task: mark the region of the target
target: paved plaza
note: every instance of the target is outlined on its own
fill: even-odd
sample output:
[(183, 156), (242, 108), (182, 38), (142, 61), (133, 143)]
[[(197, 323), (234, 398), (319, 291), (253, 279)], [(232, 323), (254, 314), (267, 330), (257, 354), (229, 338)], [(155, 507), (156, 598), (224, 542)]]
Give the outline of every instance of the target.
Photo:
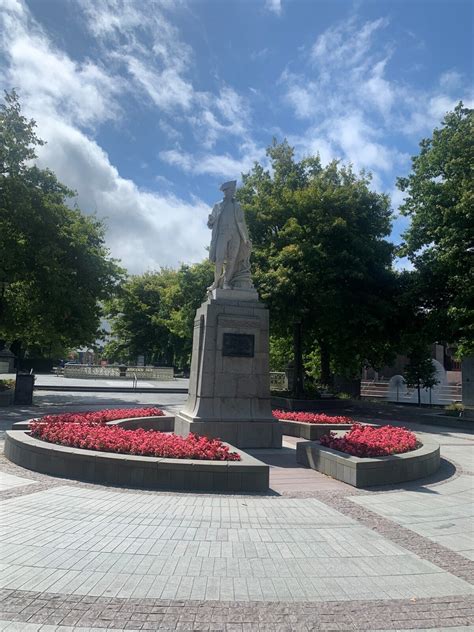
[[(156, 492), (102, 486), (55, 478), (22, 469), (1, 457), (0, 495), (2, 505), (0, 630), (35, 632), (78, 630), (165, 630), (282, 631), (337, 630), (474, 629), (473, 464), (473, 435), (459, 430), (412, 424), (419, 435), (441, 444), (442, 468), (434, 477), (392, 488), (358, 490), (295, 464), (296, 438), (285, 437), (283, 450), (249, 451), (270, 464), (271, 492), (265, 495), (238, 495)], [(35, 406), (0, 409), (0, 426), (3, 431), (19, 420), (50, 412), (156, 404), (174, 414), (187, 396), (175, 393), (63, 393), (42, 391), (35, 393)]]

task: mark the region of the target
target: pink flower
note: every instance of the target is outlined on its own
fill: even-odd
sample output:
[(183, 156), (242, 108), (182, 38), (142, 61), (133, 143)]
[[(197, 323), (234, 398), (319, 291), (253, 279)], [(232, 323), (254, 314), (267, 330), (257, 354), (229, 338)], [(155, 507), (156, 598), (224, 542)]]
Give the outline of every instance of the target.
[(316, 424), (353, 424), (354, 420), (352, 418), (343, 416), (329, 416), (323, 413), (298, 412), (294, 412), (279, 410), (273, 410), (272, 412), (274, 417), (281, 420), (286, 420), (293, 421)]
[(320, 444), (327, 447), (359, 457), (375, 457), (403, 453), (416, 449), (419, 445), (415, 434), (407, 429), (388, 425), (381, 427), (365, 426), (356, 423), (352, 427), (344, 436), (338, 436), (332, 431), (320, 438)]
[[(30, 423), (31, 435), (48, 442), (72, 447), (109, 452), (171, 458), (228, 461), (240, 461), (239, 453), (233, 452), (218, 439), (211, 439), (192, 434), (183, 437), (173, 434), (141, 429), (127, 430), (117, 426), (108, 426), (104, 422), (113, 419), (142, 416), (154, 416), (164, 414), (158, 409), (125, 409), (121, 410), (106, 410), (97, 412), (77, 413), (46, 416)], [(143, 414), (137, 415), (137, 411)]]

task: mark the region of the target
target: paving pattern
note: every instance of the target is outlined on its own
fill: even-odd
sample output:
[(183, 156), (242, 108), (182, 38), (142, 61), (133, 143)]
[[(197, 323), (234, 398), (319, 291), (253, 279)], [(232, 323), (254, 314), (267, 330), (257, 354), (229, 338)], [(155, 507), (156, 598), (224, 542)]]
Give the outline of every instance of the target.
[(265, 456), (271, 467), (272, 495), (225, 495), (155, 492), (105, 487), (54, 478), (21, 469), (0, 458), (0, 497), (3, 501), (0, 570), (0, 630), (28, 632), (167, 630), (308, 632), (312, 630), (474, 630), (474, 567), (468, 535), (472, 529), (472, 435), (421, 428), (442, 445), (443, 466), (438, 476), (397, 489), (357, 490), (314, 472), (296, 467), (291, 457), (297, 440), (286, 438), (285, 450)]
[(0, 588), (60, 592), (66, 588), (70, 594), (101, 596), (175, 599), (320, 601), (329, 598), (338, 600), (413, 598), (471, 594), (472, 590), (467, 583), (409, 552), (315, 499), (265, 498), (234, 498), (168, 495), (150, 496), (144, 505), (142, 495), (62, 486), (7, 501), (1, 536), (3, 570)]
[(31, 479), (26, 478), (17, 476), (0, 471), (0, 492), (7, 490), (13, 489), (34, 483)]
[(461, 476), (433, 490), (429, 494), (426, 490), (409, 492), (404, 491), (381, 495), (354, 496), (351, 500), (433, 541), (474, 561), (474, 481), (472, 476), (466, 475)]

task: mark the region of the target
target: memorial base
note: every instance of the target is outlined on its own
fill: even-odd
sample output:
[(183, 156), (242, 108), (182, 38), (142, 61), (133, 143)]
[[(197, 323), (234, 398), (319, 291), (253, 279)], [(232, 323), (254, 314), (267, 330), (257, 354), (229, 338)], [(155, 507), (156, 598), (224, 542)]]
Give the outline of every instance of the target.
[(241, 449), (264, 448), (282, 448), (282, 430), (278, 420), (265, 422), (251, 421), (237, 421), (233, 422), (215, 421), (195, 421), (186, 419), (179, 413), (175, 418), (175, 433), (182, 436), (186, 436), (191, 433), (212, 438), (218, 438), (223, 441), (231, 444)]
[(281, 427), (272, 414), (270, 395), (269, 362), (269, 323), (268, 310), (257, 300), (258, 296), (254, 290), (218, 290), (213, 292), (197, 311), (195, 320), (188, 400), (183, 408), (175, 418), (175, 433), (185, 436), (190, 433), (218, 438), (239, 448), (281, 448)]

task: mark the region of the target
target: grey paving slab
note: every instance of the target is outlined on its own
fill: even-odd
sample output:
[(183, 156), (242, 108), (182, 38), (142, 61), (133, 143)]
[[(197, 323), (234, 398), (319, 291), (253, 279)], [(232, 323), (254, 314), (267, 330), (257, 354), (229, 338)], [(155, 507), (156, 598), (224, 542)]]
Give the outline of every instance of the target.
[(236, 497), (188, 495), (147, 495), (124, 493), (116, 490), (81, 488), (66, 485), (7, 500), (1, 518), (3, 552), (8, 565), (0, 580), (1, 588), (60, 592), (67, 587), (67, 593), (100, 597), (130, 597), (135, 593), (158, 599), (179, 599), (253, 601), (275, 599), (288, 601), (319, 600), (326, 598), (318, 586), (309, 585), (308, 580), (332, 580), (332, 596), (342, 600), (369, 598), (428, 597), (469, 594), (473, 591), (468, 584), (313, 498)]
[(464, 474), (443, 484), (422, 490), (402, 491), (376, 495), (363, 495), (350, 497), (352, 501), (373, 511), (435, 542), (472, 560), (474, 556), (474, 478), (470, 475)]
[(27, 478), (17, 476), (0, 471), (0, 491), (11, 489), (25, 485), (35, 484), (35, 481)]

